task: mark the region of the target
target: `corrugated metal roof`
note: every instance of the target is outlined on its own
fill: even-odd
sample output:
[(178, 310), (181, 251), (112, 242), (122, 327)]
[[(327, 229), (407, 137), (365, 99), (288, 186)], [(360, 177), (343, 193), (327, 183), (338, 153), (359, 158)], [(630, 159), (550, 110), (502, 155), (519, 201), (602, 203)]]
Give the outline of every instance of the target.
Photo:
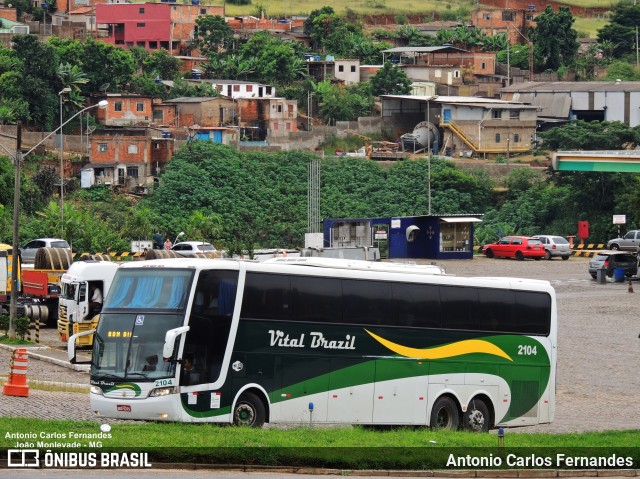
[(462, 52), (467, 53), (468, 51), (456, 47), (450, 46), (433, 46), (429, 47), (397, 47), (381, 51), (384, 53), (429, 53), (450, 51), (451, 52)]
[(181, 103), (200, 103), (214, 100), (218, 100), (223, 99), (227, 100), (227, 98), (215, 97), (181, 97), (173, 99), (162, 101), (166, 104)]
[(613, 81), (608, 82), (536, 82), (518, 83), (502, 89), (502, 92), (572, 92), (611, 91), (640, 91), (640, 82), (636, 81), (623, 81), (619, 82)]
[(568, 118), (571, 106), (571, 96), (569, 92), (523, 92), (515, 93), (513, 97), (513, 101), (528, 103), (537, 107), (541, 108), (541, 114), (546, 117), (564, 118)]

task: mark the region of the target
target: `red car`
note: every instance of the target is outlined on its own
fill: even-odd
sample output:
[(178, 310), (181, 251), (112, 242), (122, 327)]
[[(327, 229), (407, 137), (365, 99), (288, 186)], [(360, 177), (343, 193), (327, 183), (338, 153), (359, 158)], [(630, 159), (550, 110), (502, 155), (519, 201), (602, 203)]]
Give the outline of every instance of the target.
[(544, 257), (546, 253), (543, 245), (539, 240), (523, 236), (504, 236), (497, 243), (488, 244), (483, 247), (482, 251), (488, 258), (499, 257), (514, 257), (518, 260), (523, 260), (526, 258), (532, 258), (535, 260), (539, 260)]

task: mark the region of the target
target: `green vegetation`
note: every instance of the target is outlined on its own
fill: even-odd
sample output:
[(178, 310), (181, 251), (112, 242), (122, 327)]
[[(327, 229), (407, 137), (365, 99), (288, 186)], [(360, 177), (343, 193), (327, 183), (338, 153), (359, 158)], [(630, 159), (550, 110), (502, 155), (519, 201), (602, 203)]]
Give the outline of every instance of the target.
[[(147, 423), (143, 424), (112, 424), (111, 439), (102, 439), (102, 447), (107, 450), (121, 448), (133, 451), (149, 451), (152, 462), (204, 462), (209, 463), (281, 466), (309, 466), (351, 469), (428, 469), (442, 467), (450, 453), (477, 455), (500, 454), (496, 435), (428, 430), (424, 428), (397, 428), (373, 429), (358, 427), (337, 427), (333, 428), (301, 426), (284, 429), (266, 429), (230, 428), (206, 424)], [(639, 456), (637, 446), (640, 436), (639, 431), (623, 431), (577, 434), (515, 434), (506, 430), (504, 451), (527, 455), (536, 453), (553, 456), (564, 448), (598, 448), (582, 454), (603, 455), (614, 453), (632, 457), (637, 468)], [(98, 424), (94, 422), (53, 421), (17, 418), (0, 418), (0, 429), (13, 433), (66, 433), (95, 434), (99, 432)], [(15, 441), (2, 436), (0, 447), (15, 447)], [(385, 451), (379, 455), (373, 451)]]

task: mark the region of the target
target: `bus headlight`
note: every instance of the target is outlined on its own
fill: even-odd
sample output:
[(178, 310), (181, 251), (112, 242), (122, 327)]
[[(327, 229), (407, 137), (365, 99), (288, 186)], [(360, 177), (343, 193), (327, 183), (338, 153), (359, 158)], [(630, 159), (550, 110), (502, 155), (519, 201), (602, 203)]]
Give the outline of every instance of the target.
[(159, 397), (177, 393), (179, 388), (175, 387), (166, 387), (164, 388), (157, 388), (152, 390), (149, 396), (152, 397)]
[(93, 385), (91, 385), (90, 388), (90, 392), (94, 394), (101, 395), (103, 395), (103, 391), (100, 387)]

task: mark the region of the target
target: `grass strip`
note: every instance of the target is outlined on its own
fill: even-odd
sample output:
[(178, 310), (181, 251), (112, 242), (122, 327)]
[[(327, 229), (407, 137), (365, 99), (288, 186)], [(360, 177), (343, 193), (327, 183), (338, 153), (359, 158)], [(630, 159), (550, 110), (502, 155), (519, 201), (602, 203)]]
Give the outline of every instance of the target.
[[(99, 422), (85, 422), (0, 417), (0, 448), (41, 447), (53, 450), (137, 451), (148, 452), (152, 462), (174, 462), (268, 466), (317, 467), (352, 469), (438, 469), (451, 467), (452, 458), (462, 458), (462, 468), (468, 455), (477, 458), (471, 467), (506, 468), (638, 468), (640, 463), (640, 431), (635, 430), (568, 434), (511, 434), (506, 430), (503, 447), (498, 447), (497, 434), (478, 434), (403, 427), (394, 428), (332, 427), (283, 427), (264, 429), (241, 428), (207, 424), (111, 422), (111, 431), (101, 434)], [(563, 457), (580, 459), (582, 463), (557, 459), (559, 454)], [(602, 458), (599, 465), (584, 458)]]

